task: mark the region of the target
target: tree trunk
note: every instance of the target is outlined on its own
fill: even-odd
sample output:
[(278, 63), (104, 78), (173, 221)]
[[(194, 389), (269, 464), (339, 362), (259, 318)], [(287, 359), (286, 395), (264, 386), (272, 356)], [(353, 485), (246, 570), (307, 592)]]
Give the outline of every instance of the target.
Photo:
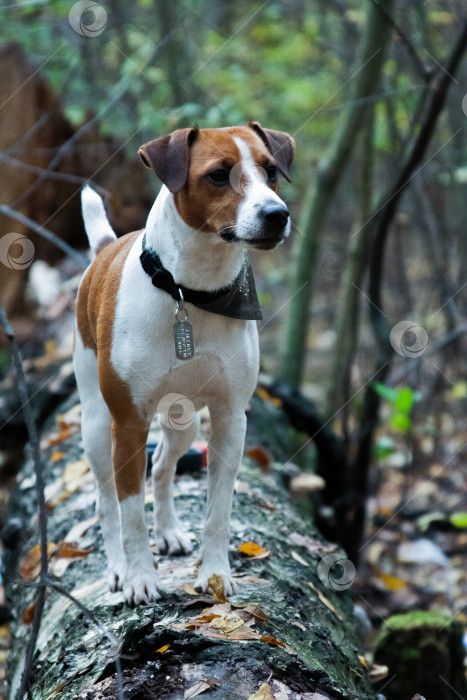
[[(232, 517), (231, 560), (239, 591), (230, 603), (219, 604), (209, 595), (198, 596), (181, 584), (193, 584), (198, 548), (189, 557), (158, 556), (158, 569), (166, 595), (157, 603), (132, 609), (123, 604), (121, 593), (108, 592), (101, 535), (94, 514), (93, 478), (86, 470), (76, 418), (68, 412), (61, 422), (61, 434), (53, 436), (56, 427), (49, 423), (42, 436), (48, 503), (48, 541), (57, 545), (63, 541), (74, 541), (82, 558), (71, 558), (73, 546), (50, 553), (49, 577), (73, 595), (102, 625), (89, 623), (89, 616), (53, 587), (49, 587), (30, 682), (30, 697), (36, 700), (54, 697), (91, 699), (119, 697), (114, 651), (108, 642), (109, 633), (118, 639), (124, 697), (181, 700), (187, 690), (203, 680), (213, 698), (247, 700), (266, 682), (276, 697), (291, 699), (374, 699), (358, 655), (350, 588), (355, 571), (343, 554), (321, 539), (312, 523), (292, 506), (274, 468), (267, 475), (245, 464), (241, 467)], [(24, 583), (36, 574), (31, 550), (38, 540), (32, 465), (29, 460), (24, 466), (18, 489), (12, 496), (10, 520), (4, 533), (5, 560), (12, 624), (8, 675), (11, 699), (16, 696), (30, 627), (22, 621), (27, 618), (38, 589)], [(206, 482), (204, 475), (179, 476), (175, 488), (177, 510), (184, 526), (199, 542), (203, 519)], [(254, 541), (271, 553), (253, 560), (237, 551), (239, 544)], [(329, 554), (338, 551), (347, 581), (342, 586), (342, 568), (334, 572)], [(244, 624), (228, 633), (225, 622), (237, 624), (240, 615)], [(207, 607), (205, 622), (198, 619)], [(76, 405), (76, 396), (65, 408)], [(249, 608), (234, 606), (249, 603)]]
[[(365, 33), (362, 40), (358, 69), (355, 73), (355, 88), (353, 92), (351, 105), (345, 112), (341, 123), (337, 126), (335, 141), (327, 155), (319, 165), (315, 180), (305, 197), (299, 228), (303, 235), (296, 243), (296, 272), (291, 291), (291, 300), (287, 331), (285, 355), (282, 368), (282, 379), (297, 389), (301, 384), (306, 348), (306, 339), (311, 301), (311, 281), (315, 262), (319, 246), (320, 235), (330, 205), (356, 140), (357, 135), (365, 121), (365, 115), (369, 108), (366, 98), (374, 93), (379, 81), (380, 69), (383, 63), (384, 49), (390, 34), (390, 26), (377, 5), (370, 3), (368, 13)], [(392, 11), (392, 0), (381, 0), (381, 6), (388, 12)]]

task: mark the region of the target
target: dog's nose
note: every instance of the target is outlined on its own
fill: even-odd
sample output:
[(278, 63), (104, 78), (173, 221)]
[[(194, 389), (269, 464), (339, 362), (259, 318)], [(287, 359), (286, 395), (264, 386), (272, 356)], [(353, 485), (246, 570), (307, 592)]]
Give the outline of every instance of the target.
[(277, 231), (284, 228), (286, 226), (289, 216), (289, 211), (285, 205), (272, 204), (262, 207), (261, 213), (268, 229), (273, 229)]

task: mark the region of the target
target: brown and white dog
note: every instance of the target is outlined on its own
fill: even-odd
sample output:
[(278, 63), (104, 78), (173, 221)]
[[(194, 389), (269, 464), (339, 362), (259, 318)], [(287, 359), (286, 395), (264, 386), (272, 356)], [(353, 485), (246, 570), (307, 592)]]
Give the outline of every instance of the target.
[[(294, 140), (286, 133), (265, 129), (254, 121), (246, 126), (217, 129), (184, 128), (143, 145), (138, 154), (164, 183), (148, 217), (146, 231), (134, 232), (117, 239), (107, 219), (101, 198), (88, 186), (83, 191), (83, 216), (89, 240), (96, 257), (83, 276), (78, 293), (74, 365), (82, 406), (83, 444), (98, 486), (97, 504), (108, 562), (110, 589), (121, 589), (128, 604), (146, 603), (160, 597), (160, 585), (152, 557), (144, 513), (144, 493), (146, 466), (146, 439), (153, 414), (164, 411), (164, 398), (173, 394), (185, 397), (197, 411), (207, 404), (211, 418), (211, 435), (209, 443), (207, 508), (196, 588), (206, 591), (213, 572), (222, 577), (227, 595), (235, 591), (228, 559), (229, 527), (235, 477), (243, 453), (246, 422), (245, 409), (255, 387), (259, 368), (258, 336), (255, 321), (224, 317), (185, 301), (182, 307), (192, 325), (195, 351), (190, 360), (178, 359), (174, 347), (175, 298), (155, 285), (139, 263), (143, 247), (156, 251), (163, 266), (181, 287), (210, 292), (228, 287), (241, 273), (246, 248), (272, 249), (290, 234), (289, 210), (278, 196), (278, 171), (288, 179), (294, 152)], [(198, 425), (195, 414), (183, 429), (161, 419), (163, 436), (153, 456), (152, 478), (154, 494), (155, 536), (159, 551), (171, 554), (190, 553), (193, 547), (183, 532), (174, 508), (172, 485), (176, 462), (192, 444)]]

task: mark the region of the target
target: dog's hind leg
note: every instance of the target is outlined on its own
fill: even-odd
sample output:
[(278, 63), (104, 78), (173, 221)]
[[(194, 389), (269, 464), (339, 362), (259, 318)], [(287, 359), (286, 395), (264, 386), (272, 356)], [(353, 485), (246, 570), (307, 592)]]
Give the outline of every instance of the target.
[(74, 362), (75, 373), (82, 406), (82, 434), (85, 452), (97, 484), (97, 499), (96, 508), (100, 522), (108, 564), (108, 578), (110, 590), (114, 591), (122, 588), (123, 582), (124, 562), (120, 536), (119, 515), (112, 461), (111, 415), (99, 389), (97, 358), (93, 350), (84, 347), (78, 331), (76, 331)]
[(185, 427), (175, 424), (171, 427), (171, 416), (161, 416), (160, 423), (163, 433), (163, 438), (153, 456), (152, 478), (154, 498), (155, 536), (157, 546), (161, 553), (176, 554), (189, 554), (192, 550), (192, 545), (184, 533), (176, 513), (173, 495), (173, 481), (177, 460), (188, 450), (195, 438), (199, 421), (196, 413)]

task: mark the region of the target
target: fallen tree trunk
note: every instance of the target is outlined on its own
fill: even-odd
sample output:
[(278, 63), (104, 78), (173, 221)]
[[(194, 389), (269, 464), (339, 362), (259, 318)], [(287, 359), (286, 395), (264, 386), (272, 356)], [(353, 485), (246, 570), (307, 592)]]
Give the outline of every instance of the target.
[[(348, 589), (353, 579), (334, 581), (329, 556), (336, 548), (322, 541), (312, 522), (296, 512), (273, 470), (267, 475), (245, 464), (241, 467), (234, 504), (231, 545), (232, 564), (239, 591), (230, 601), (222, 601), (222, 592), (199, 596), (192, 588), (198, 548), (188, 557), (157, 556), (159, 574), (167, 595), (157, 603), (132, 609), (123, 604), (120, 593), (110, 593), (107, 588), (102, 540), (94, 510), (93, 480), (82, 454), (77, 397), (71, 399), (59, 427), (49, 424), (44, 431), (42, 441), (49, 515), (48, 526), (50, 579), (66, 589), (102, 623), (100, 627), (51, 585), (48, 590), (30, 683), (30, 697), (36, 700), (54, 697), (93, 700), (119, 697), (114, 655), (118, 654), (124, 672), (120, 678), (125, 698), (161, 698), (172, 700), (195, 696), (186, 693), (199, 683), (206, 695), (231, 700), (248, 700), (265, 682), (260, 698), (320, 700), (374, 699), (358, 654), (351, 597), (348, 590), (338, 591), (335, 586)], [(10, 520), (4, 532), (5, 561), (12, 626), (8, 674), (11, 699), (18, 689), (29, 632), (28, 623), (37, 590), (33, 584), (39, 565), (37, 522), (32, 464), (26, 462), (11, 503)], [(176, 480), (176, 504), (181, 520), (197, 542), (200, 538), (205, 504), (206, 479), (203, 475), (181, 476)], [(255, 559), (238, 551), (238, 546), (252, 541), (264, 548)], [(109, 637), (119, 640), (112, 647)]]

